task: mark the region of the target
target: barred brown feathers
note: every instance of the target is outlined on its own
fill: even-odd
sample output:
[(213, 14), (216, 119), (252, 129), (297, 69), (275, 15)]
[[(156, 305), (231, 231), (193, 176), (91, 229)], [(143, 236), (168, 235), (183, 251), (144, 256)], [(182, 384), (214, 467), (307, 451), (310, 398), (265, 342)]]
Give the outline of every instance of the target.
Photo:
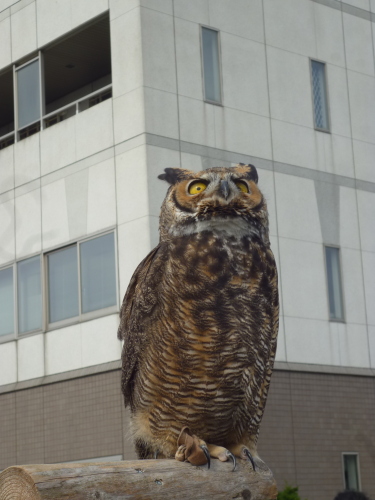
[[(131, 406), (132, 428), (139, 458), (152, 458), (156, 452), (161, 457), (174, 457), (177, 451), (177, 441), (183, 428), (188, 427), (201, 447), (207, 446), (212, 456), (225, 461), (229, 455), (245, 458), (247, 449), (257, 461), (256, 442), (266, 400), (275, 355), (278, 326), (278, 304), (277, 271), (268, 236), (268, 219), (266, 203), (257, 185), (258, 177), (255, 167), (241, 164), (231, 168), (215, 168), (196, 173), (180, 169), (168, 169), (160, 177), (171, 184), (162, 207), (160, 219), (160, 243), (137, 267), (123, 301), (118, 335), (124, 342), (122, 358), (122, 389), (126, 405)], [(184, 447), (179, 446), (183, 458), (190, 459)], [(223, 456), (223, 448), (230, 453)]]

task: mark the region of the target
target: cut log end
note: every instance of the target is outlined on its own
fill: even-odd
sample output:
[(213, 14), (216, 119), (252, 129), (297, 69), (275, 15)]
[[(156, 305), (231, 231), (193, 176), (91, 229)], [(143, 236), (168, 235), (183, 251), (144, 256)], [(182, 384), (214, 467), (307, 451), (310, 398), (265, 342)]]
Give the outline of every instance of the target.
[(254, 472), (250, 463), (241, 460), (234, 472), (232, 472), (232, 464), (228, 462), (223, 463), (216, 460), (212, 461), (210, 470), (205, 466), (195, 466), (174, 460), (142, 460), (136, 461), (112, 462), (14, 466), (3, 471), (0, 475), (0, 500), (107, 500), (175, 499), (184, 500), (206, 500), (210, 498), (217, 500), (232, 499), (243, 500), (275, 500), (277, 496), (276, 484), (271, 471), (265, 466)]
[(10, 467), (2, 472), (0, 475), (0, 500), (41, 500), (41, 499), (34, 481), (31, 475), (22, 467)]

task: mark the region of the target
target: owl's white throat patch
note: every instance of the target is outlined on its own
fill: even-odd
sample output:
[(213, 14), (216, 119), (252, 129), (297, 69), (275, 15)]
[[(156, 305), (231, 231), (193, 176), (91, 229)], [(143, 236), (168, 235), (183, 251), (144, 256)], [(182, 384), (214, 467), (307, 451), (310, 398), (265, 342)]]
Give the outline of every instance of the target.
[(229, 236), (233, 236), (239, 239), (244, 236), (248, 236), (253, 234), (261, 237), (257, 228), (251, 226), (248, 222), (238, 216), (237, 218), (214, 218), (203, 221), (195, 221), (183, 226), (171, 227), (170, 233), (176, 236), (184, 236), (194, 234), (205, 231), (211, 231), (217, 233), (224, 233)]

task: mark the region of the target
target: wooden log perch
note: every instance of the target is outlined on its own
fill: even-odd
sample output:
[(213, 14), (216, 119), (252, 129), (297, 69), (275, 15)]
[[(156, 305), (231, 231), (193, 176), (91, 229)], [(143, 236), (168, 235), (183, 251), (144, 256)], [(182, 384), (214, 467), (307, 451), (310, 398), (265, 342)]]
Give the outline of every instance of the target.
[(0, 500), (144, 500), (174, 499), (183, 500), (191, 499), (198, 500), (222, 499), (273, 500), (277, 497), (276, 483), (271, 472), (265, 465), (254, 472), (250, 464), (242, 460), (238, 460), (236, 470), (232, 472), (232, 464), (212, 460), (210, 470), (205, 466), (195, 466), (174, 460), (140, 460), (136, 461), (64, 464), (12, 466), (0, 473)]

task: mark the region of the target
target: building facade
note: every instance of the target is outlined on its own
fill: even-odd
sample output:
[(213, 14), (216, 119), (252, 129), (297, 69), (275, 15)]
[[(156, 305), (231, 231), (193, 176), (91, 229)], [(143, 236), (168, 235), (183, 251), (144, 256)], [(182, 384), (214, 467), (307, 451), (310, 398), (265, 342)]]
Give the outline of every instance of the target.
[(269, 209), (271, 245), (278, 264), (281, 307), (279, 339), (275, 369), (259, 441), (260, 454), (273, 470), (280, 488), (286, 483), (299, 486), (301, 495), (309, 500), (329, 499), (347, 486), (375, 495), (375, 68), (374, 58), (375, 0), (282, 0), (0, 0), (0, 469), (16, 464), (135, 458), (130, 438), (128, 411), (124, 409), (119, 386), (121, 345), (116, 336), (119, 308), (128, 283), (139, 261), (158, 243), (158, 214), (168, 186), (156, 178), (168, 166), (195, 170), (244, 162), (255, 164)]

